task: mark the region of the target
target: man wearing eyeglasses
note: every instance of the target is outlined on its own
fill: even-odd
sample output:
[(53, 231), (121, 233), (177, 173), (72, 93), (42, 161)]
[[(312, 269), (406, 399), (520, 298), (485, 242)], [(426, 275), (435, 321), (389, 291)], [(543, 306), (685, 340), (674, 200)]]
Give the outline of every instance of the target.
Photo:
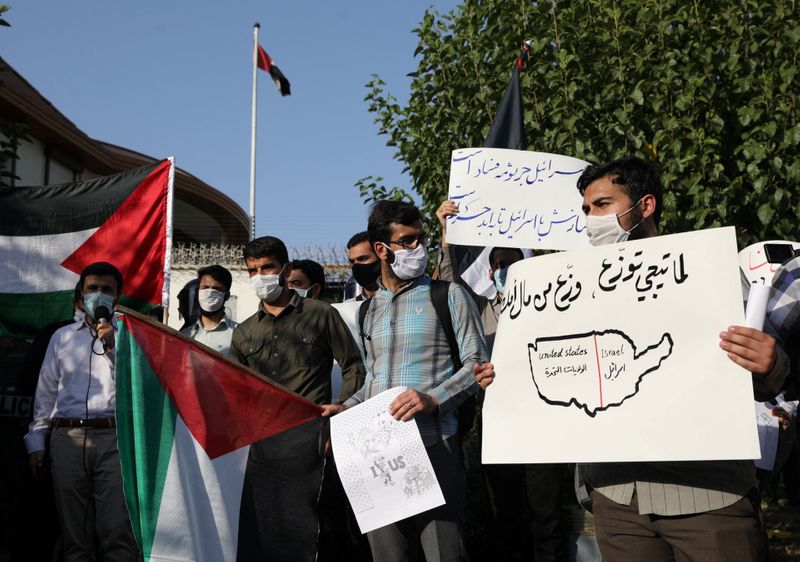
[(373, 559), (383, 561), (417, 560), (419, 543), (427, 560), (467, 560), (462, 532), (464, 507), (465, 479), (456, 407), (479, 390), (471, 369), (488, 355), (480, 321), (475, 305), (464, 288), (454, 283), (447, 285), (447, 304), (462, 366), (456, 369), (447, 338), (432, 301), (432, 279), (426, 275), (429, 240), (424, 233), (419, 210), (411, 204), (395, 201), (379, 201), (372, 207), (368, 225), (369, 241), (381, 263), (381, 274), (377, 290), (368, 304), (363, 324), (367, 374), (364, 386), (348, 399), (340, 409), (355, 405), (388, 389), (399, 386), (408, 387), (390, 404), (389, 413), (397, 420), (416, 421), (447, 504), (368, 533)]

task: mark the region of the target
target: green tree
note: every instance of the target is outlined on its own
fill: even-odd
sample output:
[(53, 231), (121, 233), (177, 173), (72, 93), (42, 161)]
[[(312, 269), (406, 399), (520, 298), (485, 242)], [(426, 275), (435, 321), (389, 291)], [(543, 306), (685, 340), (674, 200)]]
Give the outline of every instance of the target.
[[(403, 105), (385, 89), (385, 84), (377, 75), (369, 82), (367, 100), (380, 130), (403, 164), (429, 218), (447, 192), (450, 150), (483, 144), (522, 41), (532, 39), (531, 59), (521, 76), (529, 149), (568, 155), (598, 163), (633, 153), (658, 163), (666, 190), (662, 232), (675, 232), (735, 224), (741, 245), (774, 237), (797, 239), (797, 218), (800, 214), (800, 99), (797, 76), (800, 51), (800, 7), (795, 0), (741, 0), (736, 2), (671, 0), (556, 0), (530, 3), (523, 0), (467, 0), (455, 11), (443, 15), (427, 10), (417, 30), (419, 66), (414, 70), (409, 101)], [(403, 196), (403, 190), (383, 187), (380, 178), (366, 177), (357, 183), (365, 198), (386, 195)]]

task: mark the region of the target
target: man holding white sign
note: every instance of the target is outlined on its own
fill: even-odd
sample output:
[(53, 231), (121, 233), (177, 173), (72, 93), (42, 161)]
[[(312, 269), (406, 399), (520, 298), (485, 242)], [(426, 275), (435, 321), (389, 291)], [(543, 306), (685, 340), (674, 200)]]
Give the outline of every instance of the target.
[[(457, 407), (479, 390), (472, 373), (472, 367), (488, 356), (475, 306), (464, 289), (456, 284), (442, 285), (426, 276), (428, 240), (423, 230), (420, 212), (412, 204), (396, 201), (378, 201), (373, 205), (368, 222), (369, 241), (381, 263), (381, 274), (378, 289), (370, 300), (364, 302), (364, 312), (359, 322), (364, 343), (367, 376), (363, 387), (332, 413), (358, 404), (393, 387), (404, 386), (408, 388), (392, 400), (388, 411), (397, 421), (416, 421), (446, 504), (369, 532), (368, 536), (374, 559), (382, 561), (418, 560), (417, 544), (420, 544), (427, 560), (468, 560), (462, 534), (465, 486), (465, 474), (462, 460)], [(440, 315), (436, 294), (444, 298), (447, 316)], [(444, 321), (448, 321), (457, 351), (455, 355)]]
[[(765, 553), (764, 534), (759, 519), (753, 464), (747, 460), (720, 461), (591, 464), (587, 478), (593, 502), (598, 543), (605, 560), (761, 560)], [(587, 232), (593, 245), (598, 246), (657, 236), (662, 202), (660, 184), (656, 170), (638, 158), (628, 158), (586, 169), (578, 181), (578, 188), (583, 196), (583, 210), (587, 217)], [(786, 356), (776, 346), (775, 339), (759, 330), (732, 325), (719, 335), (721, 347), (732, 361), (751, 372), (757, 398), (764, 399), (776, 395), (787, 373)], [(663, 339), (637, 356), (643, 358), (648, 350), (659, 362), (655, 369), (673, 350), (673, 341), (669, 333)], [(583, 403), (587, 415), (594, 416), (608, 408), (603, 399), (603, 385), (601, 380), (599, 404)], [(484, 365), (475, 372), (484, 389), (494, 378), (492, 365)], [(539, 357), (552, 353), (550, 338), (537, 339)], [(613, 330), (595, 333), (595, 349), (598, 338), (625, 339)], [(683, 281), (676, 267), (675, 283)], [(552, 375), (544, 371), (543, 383)], [(564, 348), (579, 349), (578, 343)], [(614, 310), (612, 314), (621, 316), (622, 310)]]

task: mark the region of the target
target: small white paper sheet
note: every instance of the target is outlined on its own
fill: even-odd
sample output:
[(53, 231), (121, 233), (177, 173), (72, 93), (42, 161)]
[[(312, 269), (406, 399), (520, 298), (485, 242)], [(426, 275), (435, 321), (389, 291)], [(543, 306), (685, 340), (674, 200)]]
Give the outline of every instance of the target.
[(764, 324), (766, 317), (767, 307), (771, 294), (771, 287), (767, 285), (753, 284), (750, 288), (746, 305), (745, 322), (745, 326), (763, 331)]
[(444, 504), (445, 501), (415, 421), (403, 422), (395, 420), (388, 413), (389, 406), (396, 396), (405, 391), (406, 387), (395, 387), (376, 396), (331, 418), (331, 440), (338, 473), (363, 534)]

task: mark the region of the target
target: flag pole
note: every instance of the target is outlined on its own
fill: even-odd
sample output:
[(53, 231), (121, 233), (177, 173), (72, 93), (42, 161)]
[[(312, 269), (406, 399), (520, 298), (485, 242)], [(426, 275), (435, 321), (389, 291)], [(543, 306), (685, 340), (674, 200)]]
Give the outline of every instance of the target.
[(261, 25), (256, 21), (253, 28), (253, 33), (252, 70), (253, 74), (252, 87), (252, 108), (251, 131), (250, 193), (249, 211), (250, 219), (250, 227), (249, 240), (255, 239), (255, 187), (256, 165), (256, 127), (257, 105), (256, 101), (257, 89), (258, 34)]

